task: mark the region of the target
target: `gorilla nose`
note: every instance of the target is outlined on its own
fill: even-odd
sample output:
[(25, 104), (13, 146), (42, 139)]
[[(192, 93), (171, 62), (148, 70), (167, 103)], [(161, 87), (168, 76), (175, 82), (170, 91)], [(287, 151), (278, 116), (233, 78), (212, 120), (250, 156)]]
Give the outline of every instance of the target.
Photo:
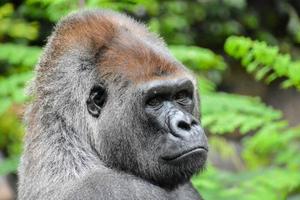
[(183, 120), (180, 120), (177, 125), (178, 128), (184, 130), (189, 131), (191, 128), (191, 124), (190, 124), (187, 122)]
[(171, 115), (170, 123), (169, 121), (170, 125), (171, 132), (175, 137), (179, 137), (181, 138), (188, 135), (192, 133), (192, 130), (193, 126), (197, 126), (198, 124), (194, 118), (193, 120), (193, 117), (180, 111), (177, 111), (172, 117)]

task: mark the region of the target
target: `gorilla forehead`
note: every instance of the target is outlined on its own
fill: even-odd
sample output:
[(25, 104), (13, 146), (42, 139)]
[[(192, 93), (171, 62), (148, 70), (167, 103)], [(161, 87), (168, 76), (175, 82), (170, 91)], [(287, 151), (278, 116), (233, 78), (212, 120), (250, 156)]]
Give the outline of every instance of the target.
[[(56, 27), (55, 31), (50, 40), (46, 49), (45, 55), (40, 64), (42, 70), (49, 69), (57, 63), (54, 62), (67, 53), (74, 53), (76, 49), (80, 49), (80, 56), (87, 56), (94, 62), (102, 77), (119, 74), (126, 77), (130, 80), (134, 82), (148, 81), (152, 79), (158, 79), (162, 76), (170, 75), (175, 76), (186, 74), (186, 70), (169, 52), (163, 40), (158, 37), (154, 34), (149, 32), (145, 26), (128, 17), (118, 13), (102, 10), (92, 10), (90, 11), (84, 11), (80, 14), (71, 14), (59, 23)], [(55, 48), (55, 52), (50, 50)]]
[(169, 77), (173, 78), (179, 76), (188, 74), (182, 65), (169, 55), (164, 53), (160, 53), (160, 48), (153, 48), (152, 46), (148, 45), (146, 41), (141, 40), (131, 33), (122, 33), (111, 41), (109, 47), (105, 49), (97, 64), (101, 75), (112, 74), (120, 74), (126, 77), (130, 80), (137, 83), (144, 82), (148, 82), (149, 80), (158, 79)]

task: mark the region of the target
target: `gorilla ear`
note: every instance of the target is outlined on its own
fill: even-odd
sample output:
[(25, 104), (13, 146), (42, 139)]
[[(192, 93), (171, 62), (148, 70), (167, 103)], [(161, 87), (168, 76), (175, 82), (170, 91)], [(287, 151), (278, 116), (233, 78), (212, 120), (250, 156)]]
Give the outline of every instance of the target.
[(102, 85), (98, 85), (94, 87), (93, 87), (91, 91), (88, 99), (86, 103), (87, 103), (87, 108), (89, 113), (94, 117), (99, 117), (100, 114), (102, 109), (106, 102), (107, 97), (107, 93), (105, 89)]

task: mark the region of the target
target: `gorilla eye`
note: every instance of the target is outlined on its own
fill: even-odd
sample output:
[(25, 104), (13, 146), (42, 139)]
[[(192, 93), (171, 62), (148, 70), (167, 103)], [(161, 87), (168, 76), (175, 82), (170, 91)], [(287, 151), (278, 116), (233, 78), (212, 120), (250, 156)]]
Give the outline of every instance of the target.
[(104, 104), (106, 99), (105, 95), (105, 91), (101, 91), (94, 96), (94, 100), (95, 104), (99, 107), (103, 107)]
[(162, 104), (163, 100), (163, 98), (159, 96), (155, 96), (155, 97), (149, 99), (146, 103), (148, 106), (154, 107), (158, 107)]
[(192, 97), (191, 93), (185, 90), (184, 90), (182, 91), (181, 91), (176, 94), (175, 95), (174, 97), (175, 101), (181, 104), (187, 104), (191, 102), (192, 98)]
[(91, 90), (90, 95), (87, 101), (87, 107), (89, 112), (92, 116), (97, 117), (99, 116), (102, 109), (106, 101), (107, 97), (107, 93), (104, 87), (102, 86), (96, 86)]

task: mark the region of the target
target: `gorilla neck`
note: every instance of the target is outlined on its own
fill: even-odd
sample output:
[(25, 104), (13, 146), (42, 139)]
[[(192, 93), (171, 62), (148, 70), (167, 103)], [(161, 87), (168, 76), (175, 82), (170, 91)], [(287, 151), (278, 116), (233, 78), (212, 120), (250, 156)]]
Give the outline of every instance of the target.
[(79, 177), (100, 166), (99, 161), (96, 156), (87, 140), (82, 137), (83, 133), (82, 132), (78, 133), (72, 125), (72, 128), (62, 116), (51, 114), (45, 117), (47, 122), (41, 122), (39, 132), (35, 132), (32, 129), (32, 134), (26, 137), (27, 149), (24, 153), (24, 158), (32, 161), (35, 163), (25, 163), (25, 167), (26, 173), (29, 173), (39, 184), (44, 183), (46, 187), (68, 181)]
[(186, 175), (180, 174), (182, 175), (175, 175), (175, 174), (171, 177), (166, 177), (164, 176), (160, 177), (156, 177), (155, 179), (150, 179), (150, 180), (153, 184), (165, 189), (165, 190), (170, 191), (175, 190), (182, 185), (183, 185), (189, 182), (192, 175)]
[(131, 175), (153, 185), (157, 186), (167, 191), (171, 191), (175, 190), (179, 187), (189, 182), (194, 172), (195, 171), (187, 167), (186, 171), (172, 170), (154, 171), (150, 172), (148, 168), (138, 167), (139, 163), (134, 156), (133, 149), (132, 152), (129, 146), (126, 150), (128, 157), (125, 156), (121, 158), (113, 157), (116, 155), (108, 152), (116, 152), (119, 150), (113, 150), (103, 145), (100, 145), (104, 148), (100, 152), (102, 151), (102, 154), (98, 156), (100, 157), (106, 167), (112, 170), (122, 173)]

